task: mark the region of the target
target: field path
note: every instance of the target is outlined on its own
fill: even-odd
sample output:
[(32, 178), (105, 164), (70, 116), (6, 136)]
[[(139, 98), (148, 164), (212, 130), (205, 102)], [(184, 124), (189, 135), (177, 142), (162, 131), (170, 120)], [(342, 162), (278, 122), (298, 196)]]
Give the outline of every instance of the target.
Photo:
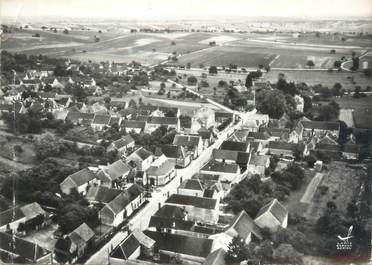
[(302, 203), (310, 203), (316, 191), (318, 186), (323, 178), (324, 174), (320, 173), (317, 173), (310, 182), (303, 196), (300, 201)]

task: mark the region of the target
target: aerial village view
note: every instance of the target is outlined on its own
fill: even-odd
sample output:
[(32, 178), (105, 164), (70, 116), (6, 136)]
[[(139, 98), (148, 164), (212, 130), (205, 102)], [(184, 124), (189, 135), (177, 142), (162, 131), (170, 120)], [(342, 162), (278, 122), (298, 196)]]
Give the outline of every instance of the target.
[(368, 0), (234, 1), (98, 0), (0, 0), (1, 24), (0, 153), (0, 264), (32, 264), (143, 265), (160, 264), (213, 265), (237, 264), (248, 265), (298, 264), (309, 265), (338, 264), (369, 264), (371, 255), (372, 119), (372, 2)]

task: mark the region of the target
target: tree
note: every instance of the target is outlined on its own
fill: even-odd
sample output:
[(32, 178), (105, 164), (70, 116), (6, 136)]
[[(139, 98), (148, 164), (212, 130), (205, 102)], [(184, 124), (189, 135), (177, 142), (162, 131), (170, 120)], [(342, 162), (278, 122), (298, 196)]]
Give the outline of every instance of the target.
[(314, 67), (315, 65), (313, 61), (314, 60), (308, 60), (306, 63), (306, 65), (310, 68)]
[(248, 257), (248, 252), (246, 248), (245, 247), (245, 243), (243, 239), (238, 236), (235, 236), (229, 244), (225, 259), (227, 264), (238, 264), (242, 261), (247, 259)]
[(341, 63), (342, 65), (341, 61), (337, 60), (334, 62), (334, 67), (340, 69), (341, 67)]
[(187, 80), (188, 85), (196, 85), (197, 81), (197, 78), (194, 76), (189, 76)]
[(68, 262), (71, 260), (70, 251), (71, 241), (68, 236), (67, 238), (59, 238), (56, 243), (54, 249), (54, 257), (56, 260), (58, 262), (63, 264)]
[(279, 119), (283, 114), (286, 108), (286, 99), (282, 92), (278, 90), (260, 90), (256, 95), (256, 107), (260, 112), (264, 114), (268, 114), (271, 118)]
[(336, 50), (335, 49), (331, 49), (330, 52), (330, 54), (336, 54)]
[(299, 252), (295, 249), (293, 247), (291, 244), (280, 244), (273, 252), (273, 259), (277, 262), (283, 263), (287, 263), (302, 264), (302, 258), (303, 254)]
[(210, 66), (209, 69), (209, 74), (217, 74), (218, 73), (217, 68), (216, 66)]
[(69, 31), (66, 29), (64, 29), (63, 32), (65, 34), (69, 34)]

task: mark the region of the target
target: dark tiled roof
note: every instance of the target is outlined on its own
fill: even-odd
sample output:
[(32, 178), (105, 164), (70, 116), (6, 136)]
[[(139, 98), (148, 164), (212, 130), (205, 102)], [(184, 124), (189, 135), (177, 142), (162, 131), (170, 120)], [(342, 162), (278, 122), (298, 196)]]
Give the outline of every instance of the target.
[(271, 137), (270, 136), (267, 132), (249, 132), (248, 137), (251, 137), (255, 139), (262, 140), (267, 140)]
[(266, 155), (258, 155), (252, 154), (249, 162), (250, 165), (262, 166), (266, 166), (267, 163), (270, 159), (270, 157)]
[(109, 125), (111, 126), (115, 124), (118, 124), (119, 126), (120, 118), (119, 117), (115, 117), (111, 116), (110, 118)]
[(108, 125), (108, 124), (110, 120), (110, 116), (106, 115), (97, 115), (97, 113), (94, 117), (93, 121), (91, 122), (94, 124)]
[(125, 120), (121, 123), (120, 127), (125, 128), (134, 128), (143, 129), (145, 126), (146, 122), (142, 121), (130, 120)]
[(152, 154), (152, 153), (144, 148), (140, 147), (142, 148), (137, 149), (134, 153), (138, 155), (138, 157), (142, 159), (143, 160), (144, 160), (151, 156)]
[(156, 156), (161, 156), (163, 153), (166, 157), (171, 158), (181, 158), (185, 157), (185, 152), (182, 146), (172, 145), (161, 145), (156, 148), (155, 153)]
[(182, 254), (200, 257), (207, 257), (211, 251), (213, 243), (213, 240), (204, 238), (191, 237), (182, 235), (175, 234), (165, 233), (150, 231), (147, 230), (143, 232), (151, 238), (156, 241), (158, 246), (160, 250), (164, 250)]
[(199, 179), (188, 179), (184, 181), (183, 181), (179, 187), (179, 188), (183, 189), (187, 189), (203, 191), (204, 190), (202, 184), (201, 184)]
[(128, 145), (132, 143), (134, 143), (134, 139), (129, 135), (126, 135), (121, 138), (117, 140), (112, 143), (115, 147), (115, 148), (119, 149)]
[(154, 124), (171, 125), (177, 125), (179, 120), (177, 117), (158, 117), (152, 116), (147, 118), (147, 122), (150, 124)]
[(154, 214), (157, 216), (167, 218), (171, 218), (182, 219), (185, 217), (185, 213), (183, 209), (183, 208), (177, 206), (169, 205), (164, 205)]
[(215, 114), (215, 118), (216, 120), (219, 119), (229, 118), (233, 118), (233, 113), (223, 112), (217, 112), (216, 110)]
[(206, 189), (205, 191), (204, 189), (203, 197), (209, 198), (213, 198), (214, 192), (215, 194), (215, 190), (213, 189)]
[(341, 151), (341, 147), (340, 145), (328, 144), (318, 144), (320, 143), (316, 144), (315, 149), (318, 150), (322, 150), (332, 152), (339, 152)]
[(215, 209), (217, 204), (217, 200), (208, 198), (199, 197), (184, 195), (176, 194), (172, 194), (166, 201), (166, 203), (169, 203), (181, 205), (188, 205), (200, 208), (211, 209)]
[(17, 237), (15, 237), (14, 246), (13, 248), (13, 240), (11, 235), (3, 232), (0, 232), (0, 249), (7, 252), (13, 253), (24, 258), (30, 262), (35, 262), (42, 257), (48, 254), (49, 253), (48, 251), (33, 243), (22, 239)]
[(131, 234), (123, 240), (110, 254), (110, 256), (114, 258), (126, 260), (127, 259), (139, 248), (140, 248), (140, 244), (133, 234)]
[(268, 147), (270, 149), (287, 150), (294, 151), (296, 147), (299, 144), (291, 143), (276, 141), (270, 141)]
[(92, 113), (83, 113), (79, 112), (69, 111), (66, 117), (66, 119), (71, 121), (88, 120), (93, 120), (94, 118), (94, 114)]
[(313, 121), (301, 121), (301, 122), (304, 127), (304, 128), (309, 129), (328, 130), (333, 130), (331, 131), (339, 130), (340, 126), (341, 125), (337, 122), (331, 122)]
[(173, 142), (174, 145), (181, 146), (194, 147), (198, 145), (201, 138), (201, 136), (185, 135), (175, 135)]
[(359, 145), (353, 144), (347, 144), (343, 146), (343, 152), (347, 153), (351, 153), (358, 154), (360, 150), (360, 149)]
[(231, 141), (224, 141), (221, 146), (220, 149), (227, 150), (238, 151), (245, 152), (246, 151), (248, 147), (248, 143), (239, 142)]

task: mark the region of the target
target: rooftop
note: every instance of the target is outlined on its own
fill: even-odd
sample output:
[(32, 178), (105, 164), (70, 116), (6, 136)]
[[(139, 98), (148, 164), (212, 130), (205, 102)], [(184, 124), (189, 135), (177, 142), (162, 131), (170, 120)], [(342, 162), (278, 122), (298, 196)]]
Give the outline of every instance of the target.
[(192, 196), (177, 194), (173, 194), (166, 200), (166, 204), (167, 203), (182, 205), (186, 205), (207, 209), (215, 209), (217, 205), (217, 200), (213, 199), (200, 197)]

